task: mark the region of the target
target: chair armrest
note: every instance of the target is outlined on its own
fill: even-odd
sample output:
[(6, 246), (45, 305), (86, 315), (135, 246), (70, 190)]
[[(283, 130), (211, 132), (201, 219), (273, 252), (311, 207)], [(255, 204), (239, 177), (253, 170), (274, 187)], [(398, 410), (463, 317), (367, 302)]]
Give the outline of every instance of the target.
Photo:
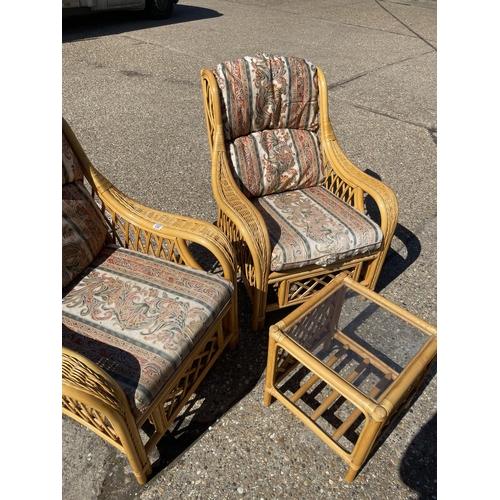
[(386, 243), (390, 244), (398, 219), (398, 202), (393, 190), (382, 182), (368, 175), (353, 164), (345, 154), (335, 138), (329, 138), (323, 142), (323, 150), (327, 164), (325, 186), (342, 199), (364, 213), (364, 201), (365, 195), (371, 196), (378, 207), (380, 218), (380, 224)]
[(85, 394), (88, 398), (92, 400), (100, 401), (103, 406), (108, 407), (123, 416), (132, 416), (128, 401), (123, 391), (117, 383), (102, 369), (90, 360), (68, 348), (62, 346), (62, 380), (63, 388), (62, 393), (64, 397), (72, 398), (79, 393)]
[(227, 237), (215, 226), (207, 222), (187, 216), (183, 216), (153, 209), (134, 200), (126, 195), (113, 185), (101, 174), (94, 167), (90, 166), (90, 174), (97, 195), (103, 205), (102, 209), (113, 231), (115, 240), (121, 242), (125, 247), (145, 253), (200, 269), (202, 268), (189, 249), (188, 242), (199, 244), (208, 250), (216, 257), (222, 268), (224, 276), (235, 283), (235, 269), (236, 261), (233, 248)]
[(134, 470), (135, 476), (143, 480), (150, 471), (151, 467), (129, 403), (124, 392), (116, 382), (103, 370), (90, 360), (66, 347), (62, 347), (62, 412), (89, 428), (102, 438), (126, 453), (130, 457), (134, 457), (133, 461), (139, 471)]
[(329, 117), (328, 90), (325, 76), (321, 68), (317, 67), (319, 95), (321, 142), (326, 167), (325, 172), (326, 178), (324, 184), (331, 192), (360, 211), (365, 213), (365, 195), (371, 196), (377, 205), (381, 220), (380, 224), (384, 237), (384, 255), (388, 248), (395, 230), (398, 218), (398, 203), (394, 191), (380, 181), (368, 175), (353, 164), (344, 153), (337, 140)]
[[(271, 247), (266, 226), (261, 215), (239, 188), (233, 178), (230, 167), (227, 161), (222, 123), (221, 105), (218, 87), (213, 72), (204, 68), (200, 73), (201, 79), (208, 138), (212, 161), (212, 171), (211, 175), (213, 193), (219, 208), (218, 224), (238, 249), (237, 259), (242, 269), (242, 274), (248, 274), (247, 277), (257, 289), (264, 290), (267, 286), (267, 279), (269, 274), (271, 254)], [(240, 243), (245, 242), (245, 249)]]
[[(271, 247), (268, 232), (262, 216), (254, 206), (238, 187), (233, 179), (226, 155), (220, 151), (214, 153), (212, 168), (212, 184), (214, 196), (219, 208), (219, 225), (235, 244), (239, 248), (238, 242), (244, 241), (252, 260), (252, 264), (255, 268), (254, 278), (256, 287), (260, 289), (267, 283), (267, 278), (269, 274), (271, 254)], [(240, 265), (249, 264), (247, 256), (239, 255), (238, 260)]]
[(119, 190), (93, 166), (72, 130), (63, 117), (63, 132), (81, 163), (86, 180), (89, 182), (91, 190), (109, 226), (111, 241), (121, 246), (200, 269), (202, 268), (189, 249), (188, 242), (199, 244), (211, 252), (221, 265), (223, 276), (232, 281), (236, 288), (236, 261), (233, 248), (227, 237), (216, 227), (208, 222), (193, 218), (169, 213), (153, 209), (134, 200)]

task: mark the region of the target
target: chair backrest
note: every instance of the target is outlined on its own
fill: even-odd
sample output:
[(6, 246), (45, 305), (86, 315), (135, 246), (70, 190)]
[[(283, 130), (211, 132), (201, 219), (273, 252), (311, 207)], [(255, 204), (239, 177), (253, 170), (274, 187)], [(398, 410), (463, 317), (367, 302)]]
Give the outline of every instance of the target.
[(220, 92), (224, 133), (229, 160), (232, 164), (235, 178), (243, 192), (250, 197), (258, 196), (318, 185), (324, 181), (323, 165), (318, 136), (319, 122), (318, 84), (316, 66), (302, 58), (259, 54), (221, 63), (213, 70)]
[(107, 234), (107, 230), (104, 218), (95, 202), (83, 182), (83, 170), (79, 160), (64, 134), (62, 138), (62, 287), (66, 286), (90, 264), (102, 248)]

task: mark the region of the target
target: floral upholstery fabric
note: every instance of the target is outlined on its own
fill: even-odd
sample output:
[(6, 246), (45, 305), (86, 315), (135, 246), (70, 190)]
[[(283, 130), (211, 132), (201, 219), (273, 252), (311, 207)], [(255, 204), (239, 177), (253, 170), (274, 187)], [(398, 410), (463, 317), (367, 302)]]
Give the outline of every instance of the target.
[(322, 186), (301, 189), (252, 199), (252, 202), (262, 215), (268, 228), (272, 250), (271, 271), (279, 271), (302, 267), (312, 264), (324, 266), (344, 258), (377, 250), (382, 244), (383, 235), (379, 226), (366, 216), (338, 198)]
[(220, 90), (224, 133), (230, 159), (233, 163), (235, 179), (247, 196), (259, 196), (320, 184), (323, 175), (320, 148), (315, 134), (318, 130), (318, 97), (317, 74), (315, 66), (304, 59), (261, 54), (219, 64), (213, 71)]
[(83, 174), (80, 163), (63, 135), (62, 152), (62, 176), (63, 180), (62, 191), (62, 286), (65, 286), (90, 264), (101, 249), (104, 243), (107, 231), (104, 219), (93, 199), (83, 183)]
[(277, 129), (257, 132), (238, 138), (230, 144), (229, 149), (230, 157), (239, 187), (247, 197), (259, 196), (318, 185), (324, 181), (321, 154), (316, 134), (306, 130), (288, 129)]
[(71, 283), (63, 292), (63, 345), (85, 356), (106, 370), (120, 385), (131, 402), (133, 411), (137, 416), (146, 410), (165, 383), (213, 321), (231, 299), (234, 287), (231, 282), (221, 277), (112, 245), (106, 245), (92, 263), (81, 275), (80, 281)]

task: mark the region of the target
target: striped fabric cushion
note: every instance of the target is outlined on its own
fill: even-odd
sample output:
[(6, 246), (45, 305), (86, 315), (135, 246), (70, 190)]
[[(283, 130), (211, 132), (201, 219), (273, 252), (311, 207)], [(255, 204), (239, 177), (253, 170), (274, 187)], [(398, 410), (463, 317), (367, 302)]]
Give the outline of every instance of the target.
[(235, 179), (247, 196), (260, 196), (319, 184), (323, 181), (322, 159), (316, 133), (318, 129), (318, 92), (316, 67), (311, 63), (301, 58), (261, 54), (219, 64), (214, 71), (220, 91), (225, 139)]
[(89, 265), (101, 249), (104, 243), (106, 235), (106, 226), (102, 215), (84, 185), (79, 181), (75, 181), (62, 186), (62, 286), (65, 286)]
[(235, 175), (235, 179), (247, 197), (260, 196), (296, 189), (318, 185), (324, 181), (321, 154), (317, 137), (314, 133), (306, 130), (290, 129), (276, 129), (256, 132), (246, 136), (240, 137), (230, 144), (229, 151)]
[(300, 58), (260, 54), (253, 56), (248, 56), (237, 60), (220, 63), (213, 71), (218, 83), (221, 97), (224, 129), (226, 141), (231, 141), (241, 136), (266, 129), (289, 128), (310, 130), (314, 132), (318, 131), (318, 92), (316, 68), (312, 63)]
[(146, 411), (159, 391), (232, 297), (233, 287), (231, 282), (221, 277), (112, 245), (106, 245), (92, 263), (81, 275), (81, 279), (63, 290), (63, 345), (85, 356), (106, 370), (120, 385), (129, 399), (136, 416)]
[(104, 243), (107, 231), (105, 221), (102, 215), (90, 194), (83, 184), (83, 174), (80, 163), (63, 135), (62, 148), (62, 177), (63, 181), (62, 190), (62, 286), (65, 286), (90, 264), (101, 249)]
[(366, 216), (338, 198), (322, 186), (315, 187), (275, 194), (253, 199), (253, 204), (263, 216), (269, 231), (272, 249), (271, 271), (279, 271), (303, 267), (312, 264), (325, 266), (341, 259), (377, 250), (382, 244), (383, 235), (379, 226)]
[(82, 168), (77, 156), (75, 155), (64, 134), (62, 134), (62, 184), (70, 183), (76, 180), (83, 181), (83, 173)]

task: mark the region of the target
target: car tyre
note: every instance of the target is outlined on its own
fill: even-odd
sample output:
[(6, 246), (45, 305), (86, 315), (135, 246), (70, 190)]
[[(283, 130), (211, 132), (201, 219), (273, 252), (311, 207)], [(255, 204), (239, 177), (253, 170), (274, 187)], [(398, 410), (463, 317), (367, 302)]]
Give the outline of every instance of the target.
[(158, 20), (163, 19), (167, 19), (171, 14), (173, 10), (174, 4), (174, 0), (146, 0), (146, 5), (145, 9), (149, 16), (153, 18)]

